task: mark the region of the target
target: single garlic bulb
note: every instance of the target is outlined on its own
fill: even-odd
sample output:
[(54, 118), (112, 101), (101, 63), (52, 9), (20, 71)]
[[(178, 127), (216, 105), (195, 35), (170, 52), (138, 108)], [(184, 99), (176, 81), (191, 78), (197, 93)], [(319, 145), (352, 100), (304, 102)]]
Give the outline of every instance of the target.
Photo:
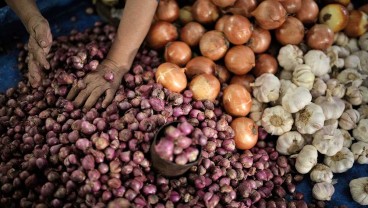
[(362, 94), (362, 103), (366, 103), (364, 104), (368, 103), (368, 88), (364, 86), (359, 86), (360, 93)]
[(349, 186), (352, 197), (356, 202), (362, 205), (368, 205), (368, 177), (362, 177), (360, 178), (354, 179), (350, 181)]
[(305, 141), (301, 134), (299, 132), (295, 131), (289, 131), (279, 136), (277, 140), (276, 146), (276, 150), (280, 153), (284, 155), (290, 155), (298, 153), (303, 147), (305, 145)]
[(361, 119), (358, 124), (358, 126), (354, 129), (353, 130), (353, 137), (359, 141), (368, 142), (368, 119)]
[(263, 111), (258, 111), (260, 112), (250, 112), (249, 114), (249, 118), (250, 118), (259, 126), (263, 125), (262, 124), (262, 122), (261, 118), (262, 120)]
[(265, 110), (266, 105), (264, 103), (257, 101), (259, 100), (253, 99), (252, 104), (250, 111), (251, 112), (263, 112), (264, 108)]
[(315, 103), (321, 106), (324, 113), (325, 117), (326, 120), (331, 119), (338, 119), (342, 114), (344, 110), (345, 106), (344, 102), (339, 98), (338, 97), (334, 97), (332, 96), (330, 91), (327, 90), (327, 92), (326, 96), (322, 96), (318, 97), (315, 101)]
[(360, 60), (358, 56), (354, 55), (350, 55), (346, 57), (345, 56), (344, 62), (344, 66), (345, 68), (356, 69), (360, 70), (361, 68), (360, 64)]
[(360, 115), (359, 111), (358, 111), (354, 109), (347, 109), (349, 110), (345, 110), (339, 119), (339, 124), (340, 128), (347, 130), (350, 130), (356, 127), (358, 122), (360, 119)]
[(348, 148), (344, 147), (341, 150), (334, 155), (332, 156), (327, 156), (327, 154), (324, 158), (324, 163), (328, 166), (329, 166), (332, 172), (335, 173), (341, 173), (345, 172), (353, 166), (354, 162), (354, 156), (353, 154)]
[(296, 66), (303, 63), (303, 52), (298, 46), (289, 44), (280, 48), (277, 58), (279, 64), (284, 70), (289, 71), (293, 71)]
[(310, 173), (310, 179), (314, 182), (326, 182), (330, 183), (332, 182), (333, 174), (331, 170), (328, 166), (319, 163), (314, 166)]
[(325, 117), (322, 109), (320, 106), (313, 103), (309, 103), (305, 108), (296, 113), (295, 118), (295, 125), (297, 129), (297, 131), (303, 134), (312, 134), (323, 127), (324, 125)]
[(279, 98), (280, 82), (280, 81), (274, 74), (270, 73), (264, 73), (255, 80), (255, 82), (250, 84), (250, 85), (253, 89), (253, 96), (259, 101), (265, 103), (272, 102), (270, 101), (275, 101)]
[(344, 97), (346, 92), (346, 88), (344, 84), (342, 84), (336, 79), (331, 79), (326, 82), (327, 86), (327, 90), (329, 90), (330, 91), (332, 96), (335, 97), (342, 98)]
[(343, 148), (343, 144), (344, 140), (343, 136), (339, 129), (337, 129), (330, 127), (324, 127), (320, 130), (319, 130), (314, 134), (312, 143), (320, 153), (324, 154), (328, 156), (332, 156), (334, 155)]
[(356, 52), (360, 50), (358, 43), (358, 40), (355, 38), (350, 38), (347, 45), (345, 45), (345, 49), (346, 48), (351, 52), (349, 53), (353, 53)]
[(262, 125), (266, 131), (272, 135), (280, 135), (291, 130), (293, 122), (294, 122), (291, 113), (287, 112), (282, 106), (273, 106), (275, 107), (266, 108), (263, 113), (262, 118)]
[(350, 147), (351, 145), (354, 140), (355, 140), (347, 130), (341, 129), (340, 130), (344, 138), (343, 147), (351, 148)]
[(317, 150), (314, 146), (310, 145), (305, 145), (299, 153), (296, 158), (295, 167), (298, 172), (302, 174), (306, 174), (307, 173), (317, 164), (317, 160), (318, 154)]
[(282, 107), (287, 111), (291, 113), (295, 113), (302, 109), (307, 105), (310, 103), (311, 103), (312, 97), (309, 90), (307, 88), (303, 87), (297, 87), (296, 89), (292, 90), (288, 90), (286, 94), (283, 96), (282, 101)]
[(362, 104), (358, 109), (358, 111), (360, 115), (360, 119), (367, 119), (368, 117), (368, 105), (366, 104)]
[(339, 46), (344, 46), (348, 44), (349, 39), (345, 33), (341, 32), (337, 32), (336, 34), (335, 32), (334, 40), (334, 44), (338, 45)]
[(364, 33), (364, 34), (360, 36), (358, 41), (359, 47), (363, 50), (368, 51), (368, 33)]
[(292, 82), (298, 86), (300, 87), (304, 87), (310, 90), (313, 88), (314, 80), (315, 80), (315, 76), (311, 70), (311, 67), (305, 64), (301, 64), (301, 65), (296, 66), (294, 71), (293, 73)]
[(360, 86), (365, 78), (368, 76), (364, 75), (363, 75), (360, 73), (355, 69), (350, 68), (346, 68), (337, 75), (337, 79), (340, 83), (344, 84), (353, 83), (351, 82), (356, 82), (358, 87), (359, 86)]
[(296, 85), (289, 80), (287, 80), (281, 79), (280, 82), (280, 89), (279, 93), (280, 92), (278, 100), (273, 104), (278, 105), (280, 105), (282, 101), (282, 99), (289, 90), (294, 90), (298, 87)]
[(310, 66), (311, 67), (311, 71), (316, 75), (314, 76), (321, 76), (328, 73), (330, 70), (331, 69), (330, 64), (330, 59), (323, 51), (319, 50), (309, 50), (304, 56), (304, 60), (305, 64)]
[(312, 194), (315, 199), (325, 201), (330, 201), (332, 196), (333, 195), (335, 190), (333, 185), (331, 183), (325, 182), (315, 183), (312, 189)]
[(360, 164), (368, 164), (368, 143), (360, 141), (357, 142), (351, 145), (351, 150), (354, 156), (354, 159)]
[(325, 95), (327, 87), (327, 84), (320, 78), (315, 78), (313, 86), (311, 90), (311, 94), (313, 98), (314, 98)]
[(360, 105), (363, 103), (363, 97), (362, 93), (359, 89), (359, 87), (353, 84), (354, 85), (349, 86), (346, 91), (345, 98), (347, 100), (353, 105), (355, 106)]

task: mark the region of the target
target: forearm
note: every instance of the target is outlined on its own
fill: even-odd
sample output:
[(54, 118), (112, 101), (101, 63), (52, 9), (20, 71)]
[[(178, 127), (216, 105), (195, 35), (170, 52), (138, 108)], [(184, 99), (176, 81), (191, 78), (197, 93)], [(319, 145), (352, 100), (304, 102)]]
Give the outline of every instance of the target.
[(120, 68), (126, 69), (130, 67), (139, 48), (148, 32), (155, 12), (158, 4), (156, 0), (127, 0), (118, 29), (116, 37), (107, 56), (107, 58), (115, 62), (118, 66)]
[(43, 16), (42, 15), (39, 10), (35, 1), (36, 0), (5, 0), (6, 2), (9, 6), (16, 14), (20, 19), (26, 28), (28, 30), (29, 30), (28, 25), (29, 21), (32, 17), (41, 16)]

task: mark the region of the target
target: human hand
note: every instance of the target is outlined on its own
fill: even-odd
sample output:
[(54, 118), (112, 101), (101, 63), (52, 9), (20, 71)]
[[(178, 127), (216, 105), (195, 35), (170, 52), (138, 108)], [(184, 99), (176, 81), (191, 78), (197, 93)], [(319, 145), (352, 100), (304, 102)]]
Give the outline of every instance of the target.
[[(116, 92), (120, 85), (122, 77), (129, 69), (119, 69), (115, 63), (107, 59), (106, 59), (97, 67), (96, 71), (93, 71), (86, 75), (84, 81), (86, 85), (84, 89), (79, 89), (77, 85), (74, 85), (68, 94), (67, 97), (68, 100), (75, 98), (73, 102), (76, 107), (80, 107), (84, 102), (84, 107), (89, 110), (97, 101), (103, 93), (105, 93), (105, 97), (102, 103), (102, 107), (105, 108), (110, 104), (113, 99)], [(106, 74), (112, 74), (112, 79), (108, 81), (105, 77)]]
[(36, 88), (41, 85), (42, 77), (42, 72), (41, 68), (49, 69), (50, 65), (47, 60), (45, 56), (49, 53), (52, 43), (52, 36), (48, 21), (42, 16), (37, 15), (30, 18), (27, 23), (27, 29), (30, 34), (28, 44), (28, 56), (29, 54), (28, 67), (29, 70), (28, 75), (29, 81), (32, 87)]

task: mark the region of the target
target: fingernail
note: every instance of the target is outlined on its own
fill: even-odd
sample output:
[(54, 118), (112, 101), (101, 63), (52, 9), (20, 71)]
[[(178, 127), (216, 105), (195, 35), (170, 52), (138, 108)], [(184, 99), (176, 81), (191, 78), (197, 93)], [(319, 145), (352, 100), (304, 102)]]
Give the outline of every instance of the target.
[(40, 43), (41, 46), (44, 47), (46, 46), (46, 42), (42, 40)]

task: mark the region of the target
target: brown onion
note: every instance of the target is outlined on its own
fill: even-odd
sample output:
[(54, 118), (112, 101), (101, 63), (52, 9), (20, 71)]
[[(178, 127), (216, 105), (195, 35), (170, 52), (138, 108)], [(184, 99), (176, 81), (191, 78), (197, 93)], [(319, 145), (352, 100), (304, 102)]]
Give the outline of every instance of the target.
[(255, 18), (258, 25), (264, 29), (271, 30), (271, 29), (275, 29), (279, 27), (285, 22), (287, 15), (286, 11), (280, 2), (273, 0), (265, 0), (260, 3), (255, 10), (251, 13)]
[(228, 50), (228, 51), (225, 56), (225, 65), (228, 69), (231, 72), (237, 75), (242, 75), (248, 73), (255, 65), (255, 57), (254, 53), (249, 47), (242, 45), (237, 45), (239, 46), (234, 46)]
[(321, 24), (316, 24), (309, 30), (306, 36), (306, 42), (308, 46), (314, 49), (324, 50), (331, 46), (333, 44), (334, 38), (334, 33), (327, 25)]
[(261, 75), (265, 73), (269, 73), (276, 74), (278, 70), (278, 63), (275, 57), (269, 54), (261, 54), (257, 57), (256, 62), (256, 64), (252, 71), (255, 77), (259, 77)]
[(258, 26), (256, 26), (253, 30), (252, 34), (247, 44), (247, 46), (251, 48), (254, 52), (255, 53), (262, 53), (266, 51), (269, 47), (271, 43), (271, 35), (269, 31), (270, 30), (266, 30)]
[(193, 76), (198, 75), (203, 73), (208, 74), (214, 74), (215, 67), (215, 63), (210, 59), (206, 57), (202, 56), (197, 56), (192, 59), (187, 63), (185, 69), (186, 67), (185, 73), (188, 78), (191, 79)]
[(240, 118), (236, 118), (232, 121), (230, 126), (231, 126), (234, 131), (235, 135), (234, 137), (236, 148), (244, 150), (250, 149), (255, 146), (258, 140), (258, 127), (252, 119), (245, 117), (238, 117)]
[(322, 2), (325, 4), (331, 4), (336, 3), (340, 4), (344, 6), (348, 6), (351, 2), (351, 0), (323, 0)]
[(212, 3), (221, 8), (225, 8), (231, 6), (235, 3), (236, 0), (211, 0), (212, 2)]
[(204, 34), (206, 31), (206, 29), (200, 24), (196, 22), (190, 22), (185, 25), (185, 26), (181, 28), (180, 35), (180, 39), (184, 42), (188, 44), (189, 46), (193, 47), (198, 45), (201, 38)]
[(194, 19), (200, 23), (205, 24), (211, 23), (216, 21), (219, 17), (219, 11), (217, 7), (210, 1), (212, 0), (197, 0), (192, 6), (192, 15)]
[(227, 83), (227, 81), (228, 81), (230, 77), (230, 73), (224, 66), (217, 64), (215, 67), (215, 76), (219, 79), (220, 83)]
[(172, 24), (168, 22), (164, 21), (157, 21), (151, 25), (151, 27), (147, 35), (147, 41), (149, 46), (154, 49), (158, 49), (162, 48), (169, 42), (176, 40), (178, 37), (178, 32), (176, 27)]
[(215, 26), (215, 30), (220, 31), (222, 31), (223, 32), (226, 20), (231, 16), (229, 15), (223, 15), (222, 17), (217, 20)]
[(296, 45), (297, 45), (303, 41), (304, 35), (304, 26), (302, 22), (298, 19), (294, 17), (290, 16), (286, 19), (286, 20), (283, 25), (275, 30), (275, 35), (277, 40), (283, 45), (291, 44)]
[(220, 90), (220, 83), (219, 81), (214, 75), (210, 74), (200, 74), (196, 76), (195, 76), (193, 80), (189, 83), (189, 88), (193, 93), (193, 98), (196, 100), (207, 100), (214, 101), (218, 95)]
[(251, 12), (255, 10), (257, 6), (257, 0), (237, 0), (234, 5), (227, 10), (229, 12), (233, 14), (237, 14), (242, 15), (249, 18), (250, 16), (251, 18)]
[(179, 11), (179, 18), (181, 22), (181, 23), (185, 24), (193, 21), (193, 18), (191, 10), (191, 6), (186, 6), (182, 7)]
[(175, 64), (166, 62), (167, 63), (163, 63), (158, 67), (156, 73), (155, 71), (156, 82), (161, 84), (168, 89), (174, 92), (180, 92), (186, 88), (187, 84), (187, 80), (184, 71), (184, 69)]
[(226, 37), (232, 44), (239, 45), (244, 44), (250, 39), (252, 32), (252, 25), (249, 20), (245, 17), (240, 15), (233, 15), (231, 16), (225, 20), (223, 31)]
[(252, 86), (251, 88), (250, 83), (253, 83), (255, 80), (254, 76), (250, 74), (246, 74), (244, 75), (236, 75), (231, 78), (230, 83), (231, 84), (239, 84), (243, 86), (247, 89), (248, 92), (252, 93)]
[(173, 41), (175, 42), (170, 42), (166, 45), (164, 55), (164, 57), (167, 63), (168, 62), (173, 63), (179, 66), (183, 66), (190, 60), (192, 55), (191, 48), (185, 42), (179, 41)]
[(177, 0), (164, 0), (159, 2), (156, 12), (156, 18), (159, 20), (170, 22), (172, 22), (176, 21), (179, 17), (179, 7), (176, 1)]
[(321, 10), (319, 14), (319, 23), (328, 25), (332, 30), (333, 32), (337, 32), (342, 30), (347, 26), (349, 19), (349, 13), (347, 9), (343, 6), (339, 4), (329, 4), (324, 7)]
[(302, 9), (301, 9), (297, 12), (295, 17), (299, 19), (303, 24), (311, 24), (315, 22), (316, 22), (317, 18), (318, 18), (319, 10), (318, 4), (313, 0), (302, 0)]
[(367, 32), (368, 24), (368, 15), (362, 11), (354, 10), (350, 12), (349, 19), (348, 23), (344, 30), (344, 32), (347, 36), (352, 37), (358, 37), (362, 35), (366, 32)]
[(223, 57), (226, 53), (229, 47), (229, 43), (227, 39), (225, 37), (224, 33), (223, 33), (219, 31), (213, 30), (205, 33), (200, 40), (199, 44), (199, 48), (202, 55), (214, 61), (218, 60)]
[(292, 14), (293, 14), (299, 11), (302, 7), (302, 0), (279, 0), (280, 2), (283, 6), (287, 12), (287, 13)]
[(230, 84), (230, 85), (226, 87), (223, 93), (223, 105), (226, 112), (233, 116), (246, 116), (250, 111), (252, 105), (252, 101), (250, 93), (248, 92), (244, 86), (237, 84)]

